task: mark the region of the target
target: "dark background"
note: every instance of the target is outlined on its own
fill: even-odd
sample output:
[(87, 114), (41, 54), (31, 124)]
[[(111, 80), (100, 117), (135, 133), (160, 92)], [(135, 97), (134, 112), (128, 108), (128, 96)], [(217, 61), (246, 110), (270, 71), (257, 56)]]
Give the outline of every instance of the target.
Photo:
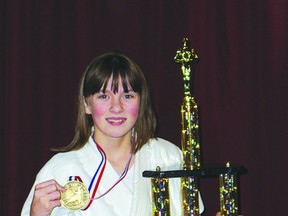
[[(80, 77), (88, 63), (97, 55), (107, 51), (117, 50), (125, 53), (135, 59), (146, 74), (151, 86), (155, 108), (159, 121), (158, 135), (180, 145), (180, 107), (183, 95), (181, 67), (173, 61), (174, 54), (182, 45), (182, 38), (187, 36), (201, 60), (195, 67), (194, 94), (200, 108), (203, 165), (232, 163), (243, 165), (248, 168), (248, 173), (240, 177), (241, 213), (247, 216), (286, 215), (287, 209), (287, 171), (286, 173), (288, 126), (287, 76), (288, 38), (288, 0), (219, 0), (215, 1), (177, 0), (115, 1), (86, 0), (78, 1), (73, 0), (23, 1), (7, 0), (0, 3), (0, 42), (1, 67), (0, 80), (0, 121), (1, 163), (1, 190), (0, 205), (1, 215), (18, 215), (38, 171), (53, 154), (48, 149), (67, 145), (72, 138), (74, 129), (75, 97)], [(206, 209), (205, 215), (214, 215), (219, 206), (218, 189), (218, 178), (201, 180), (201, 190)]]

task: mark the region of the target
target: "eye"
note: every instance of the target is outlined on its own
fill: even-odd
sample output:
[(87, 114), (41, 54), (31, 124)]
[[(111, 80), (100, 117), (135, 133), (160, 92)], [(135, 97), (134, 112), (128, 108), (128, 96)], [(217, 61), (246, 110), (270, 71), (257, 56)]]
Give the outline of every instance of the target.
[(103, 93), (98, 93), (97, 96), (97, 98), (102, 99), (107, 99), (108, 97), (109, 96)]
[(126, 99), (134, 98), (135, 97), (131, 94), (125, 94), (124, 97)]
[(134, 92), (132, 91), (128, 91), (130, 92), (124, 94), (124, 98), (127, 99), (131, 99), (136, 97), (138, 95)]

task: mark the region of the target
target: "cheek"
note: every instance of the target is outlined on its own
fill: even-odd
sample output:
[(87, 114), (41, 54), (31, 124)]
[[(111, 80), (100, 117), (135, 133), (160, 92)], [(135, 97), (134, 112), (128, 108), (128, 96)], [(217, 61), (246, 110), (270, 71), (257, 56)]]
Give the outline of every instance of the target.
[(138, 117), (139, 109), (139, 105), (135, 105), (137, 106), (133, 106), (129, 107), (129, 111), (130, 115), (134, 117)]
[(97, 117), (102, 116), (105, 112), (106, 108), (105, 110), (105, 107), (101, 106), (95, 106), (93, 110), (92, 111), (92, 116)]
[(136, 117), (137, 115), (138, 117), (138, 110), (140, 109), (136, 108), (132, 108), (130, 111), (130, 113), (131, 115)]

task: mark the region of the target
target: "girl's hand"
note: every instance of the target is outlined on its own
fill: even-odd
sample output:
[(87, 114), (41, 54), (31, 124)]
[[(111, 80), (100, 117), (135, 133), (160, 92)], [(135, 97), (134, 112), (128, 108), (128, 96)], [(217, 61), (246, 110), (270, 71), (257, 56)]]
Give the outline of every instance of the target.
[(57, 183), (54, 179), (37, 184), (35, 188), (33, 199), (31, 206), (30, 216), (49, 216), (53, 208), (61, 205), (60, 201), (61, 193), (65, 191), (65, 188)]

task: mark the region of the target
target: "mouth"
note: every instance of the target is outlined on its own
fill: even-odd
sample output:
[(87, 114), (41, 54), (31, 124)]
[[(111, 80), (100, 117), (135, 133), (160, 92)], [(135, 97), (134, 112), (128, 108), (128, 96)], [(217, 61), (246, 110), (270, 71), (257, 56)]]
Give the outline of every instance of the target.
[(119, 125), (125, 122), (126, 120), (126, 118), (106, 118), (107, 122), (114, 125)]

